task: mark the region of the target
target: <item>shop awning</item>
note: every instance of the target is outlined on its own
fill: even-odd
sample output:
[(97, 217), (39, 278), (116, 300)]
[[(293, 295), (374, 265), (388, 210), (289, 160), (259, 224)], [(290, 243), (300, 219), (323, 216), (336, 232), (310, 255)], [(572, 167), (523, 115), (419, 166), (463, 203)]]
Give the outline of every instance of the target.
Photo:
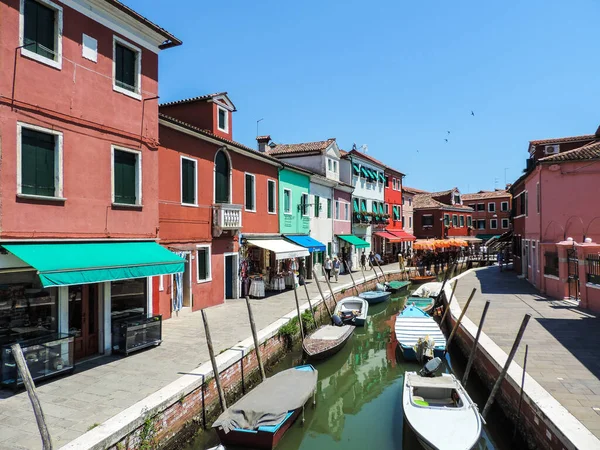
[(388, 232), (375, 232), (374, 235), (388, 240), (391, 242), (402, 242), (402, 239)]
[(415, 241), (416, 237), (402, 230), (390, 230), (389, 232), (400, 238), (401, 241)]
[(357, 248), (364, 248), (371, 247), (369, 243), (353, 235), (337, 235), (337, 237), (353, 245)]
[(309, 256), (309, 251), (305, 248), (291, 243), (281, 238), (277, 239), (247, 239), (248, 244), (274, 252), (277, 260)]
[(284, 235), (285, 238), (307, 249), (311, 253), (316, 251), (318, 252), (322, 252), (326, 251), (326, 246), (322, 243), (307, 235)]
[(66, 243), (35, 243), (3, 244), (2, 247), (36, 269), (44, 287), (84, 284), (145, 277), (183, 272), (185, 260), (154, 242), (100, 242), (82, 243), (68, 242)]

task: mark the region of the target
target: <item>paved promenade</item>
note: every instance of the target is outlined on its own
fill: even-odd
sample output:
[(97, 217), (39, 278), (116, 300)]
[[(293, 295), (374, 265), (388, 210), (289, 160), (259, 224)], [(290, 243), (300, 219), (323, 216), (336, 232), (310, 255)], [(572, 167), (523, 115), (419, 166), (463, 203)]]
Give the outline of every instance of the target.
[(525, 313), (532, 315), (515, 360), (522, 367), (526, 343), (529, 345), (527, 372), (531, 376), (596, 436), (600, 437), (600, 318), (596, 315), (577, 309), (573, 301), (550, 299), (540, 294), (527, 281), (518, 279), (512, 271), (502, 272), (495, 266), (468, 273), (459, 280), (455, 295), (463, 307), (473, 288), (478, 289), (466, 315), (478, 326), (485, 301), (491, 300), (483, 331), (508, 354)]
[[(77, 365), (74, 375), (55, 379), (40, 385), (38, 391), (55, 448), (59, 448), (99, 424), (165, 386), (209, 360), (200, 312), (183, 314), (165, 321), (163, 325), (163, 342), (161, 346), (125, 357), (119, 356), (101, 357), (89, 362)], [(30, 402), (25, 391), (15, 395), (9, 390), (0, 390), (0, 450), (41, 449), (41, 441)], [(245, 300), (231, 300), (207, 310), (215, 352), (220, 352), (251, 336)], [(256, 327), (260, 330), (287, 314), (295, 308), (294, 291), (287, 291), (265, 299), (252, 301)], [(338, 283), (332, 282), (333, 289), (346, 285), (351, 286), (350, 275), (341, 275)], [(309, 281), (308, 288), (311, 300), (319, 295), (316, 284)], [(306, 303), (305, 289), (301, 286), (298, 292), (300, 304)], [(384, 271), (398, 271), (398, 264), (383, 267)], [(357, 283), (363, 280), (360, 273), (352, 273)], [(374, 278), (373, 271), (367, 271), (367, 279)], [(327, 294), (327, 285), (323, 282), (321, 286)]]

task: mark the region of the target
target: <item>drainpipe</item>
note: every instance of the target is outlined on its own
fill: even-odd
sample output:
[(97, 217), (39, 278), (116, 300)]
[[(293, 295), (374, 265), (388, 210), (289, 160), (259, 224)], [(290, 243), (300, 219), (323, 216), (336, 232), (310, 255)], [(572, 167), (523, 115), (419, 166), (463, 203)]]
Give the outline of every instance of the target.
[[(542, 179), (542, 166), (539, 166), (539, 174), (538, 178), (539, 188), (539, 234), (540, 241), (538, 244), (538, 264), (536, 264), (538, 271), (540, 268), (540, 262), (542, 261), (541, 252), (541, 246), (540, 244), (543, 239), (542, 232)], [(545, 292), (545, 284), (544, 271), (542, 268), (539, 275), (541, 292)], [(537, 209), (537, 204), (538, 200), (536, 191), (536, 211)]]

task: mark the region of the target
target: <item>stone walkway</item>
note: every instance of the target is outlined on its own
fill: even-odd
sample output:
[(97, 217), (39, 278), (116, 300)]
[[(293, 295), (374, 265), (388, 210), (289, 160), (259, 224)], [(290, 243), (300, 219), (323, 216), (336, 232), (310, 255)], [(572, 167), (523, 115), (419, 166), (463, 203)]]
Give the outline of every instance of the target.
[(575, 302), (568, 300), (554, 300), (541, 295), (527, 281), (518, 279), (512, 271), (501, 272), (497, 266), (471, 272), (459, 279), (455, 295), (462, 307), (473, 289), (478, 289), (466, 315), (478, 326), (486, 299), (491, 301), (483, 331), (508, 354), (511, 348), (524, 315), (529, 312), (532, 316), (514, 360), (522, 367), (526, 344), (529, 345), (527, 365), (527, 372), (531, 376), (597, 437), (600, 437), (600, 318), (596, 315), (577, 309)]
[[(99, 424), (165, 386), (209, 360), (200, 312), (183, 314), (163, 322), (163, 342), (161, 346), (124, 357), (118, 356), (101, 357), (89, 362), (78, 364), (73, 375), (51, 380), (38, 386), (38, 392), (53, 441), (54, 448), (59, 448)], [(0, 450), (41, 449), (41, 441), (30, 402), (25, 391), (16, 394), (6, 389), (0, 391)], [(216, 354), (251, 336), (246, 305), (243, 300), (228, 300), (224, 304), (210, 308), (206, 311)], [(256, 327), (260, 330), (287, 314), (295, 308), (294, 291), (287, 291), (264, 299), (252, 301)], [(341, 275), (338, 283), (332, 282), (333, 289), (343, 285), (351, 286), (350, 275)], [(311, 299), (319, 295), (316, 284), (309, 281), (308, 288)], [(306, 303), (305, 289), (301, 286), (298, 292), (300, 304)], [(383, 266), (384, 271), (398, 271), (398, 264)], [(360, 273), (352, 273), (357, 283), (363, 280)], [(373, 272), (368, 270), (367, 279), (374, 278)], [(327, 293), (327, 285), (323, 282), (320, 287)]]

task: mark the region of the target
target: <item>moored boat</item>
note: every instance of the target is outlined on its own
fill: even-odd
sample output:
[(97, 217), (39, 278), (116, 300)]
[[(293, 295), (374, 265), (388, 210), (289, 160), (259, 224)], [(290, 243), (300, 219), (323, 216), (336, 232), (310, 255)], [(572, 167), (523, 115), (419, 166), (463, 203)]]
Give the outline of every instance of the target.
[(338, 352), (346, 343), (353, 333), (355, 326), (351, 325), (336, 326), (334, 325), (326, 325), (321, 327), (313, 333), (304, 339), (302, 344), (304, 352), (309, 359), (317, 360), (326, 358)]
[(439, 326), (435, 320), (425, 312), (415, 306), (409, 305), (397, 315), (395, 323), (395, 333), (403, 355), (406, 360), (417, 360), (417, 344), (419, 344), (419, 340), (433, 340), (433, 356), (443, 356), (446, 346), (446, 340)]
[(425, 312), (429, 313), (432, 309), (434, 305), (435, 298), (429, 297), (411, 297), (413, 296), (407, 298), (406, 303), (407, 306), (415, 306)]
[(417, 276), (411, 276), (409, 280), (413, 283), (423, 283), (435, 281), (438, 278), (434, 275), (419, 276), (421, 275)]
[(348, 323), (357, 326), (364, 326), (367, 316), (369, 303), (365, 300), (355, 296), (345, 298), (339, 301), (338, 302), (334, 310), (334, 314), (338, 315), (344, 323)]
[(397, 292), (408, 287), (411, 283), (410, 281), (391, 281), (386, 283), (387, 290), (393, 293)]
[(403, 396), (402, 401), (405, 420), (416, 435), (421, 444), (427, 449), (438, 450), (470, 450), (478, 443), (482, 430), (482, 420), (476, 405), (471, 399), (459, 381), (451, 374), (443, 374), (439, 377), (423, 377), (414, 372), (406, 372), (404, 376)]
[(369, 291), (358, 294), (360, 298), (366, 300), (370, 304), (374, 304), (381, 303), (387, 300), (391, 296), (391, 292), (381, 291)]
[(213, 425), (223, 445), (231, 445), (264, 449), (273, 449), (300, 414), (305, 404), (316, 392), (318, 374), (316, 369), (311, 365), (302, 365), (278, 373), (272, 377), (268, 378), (222, 413)]

